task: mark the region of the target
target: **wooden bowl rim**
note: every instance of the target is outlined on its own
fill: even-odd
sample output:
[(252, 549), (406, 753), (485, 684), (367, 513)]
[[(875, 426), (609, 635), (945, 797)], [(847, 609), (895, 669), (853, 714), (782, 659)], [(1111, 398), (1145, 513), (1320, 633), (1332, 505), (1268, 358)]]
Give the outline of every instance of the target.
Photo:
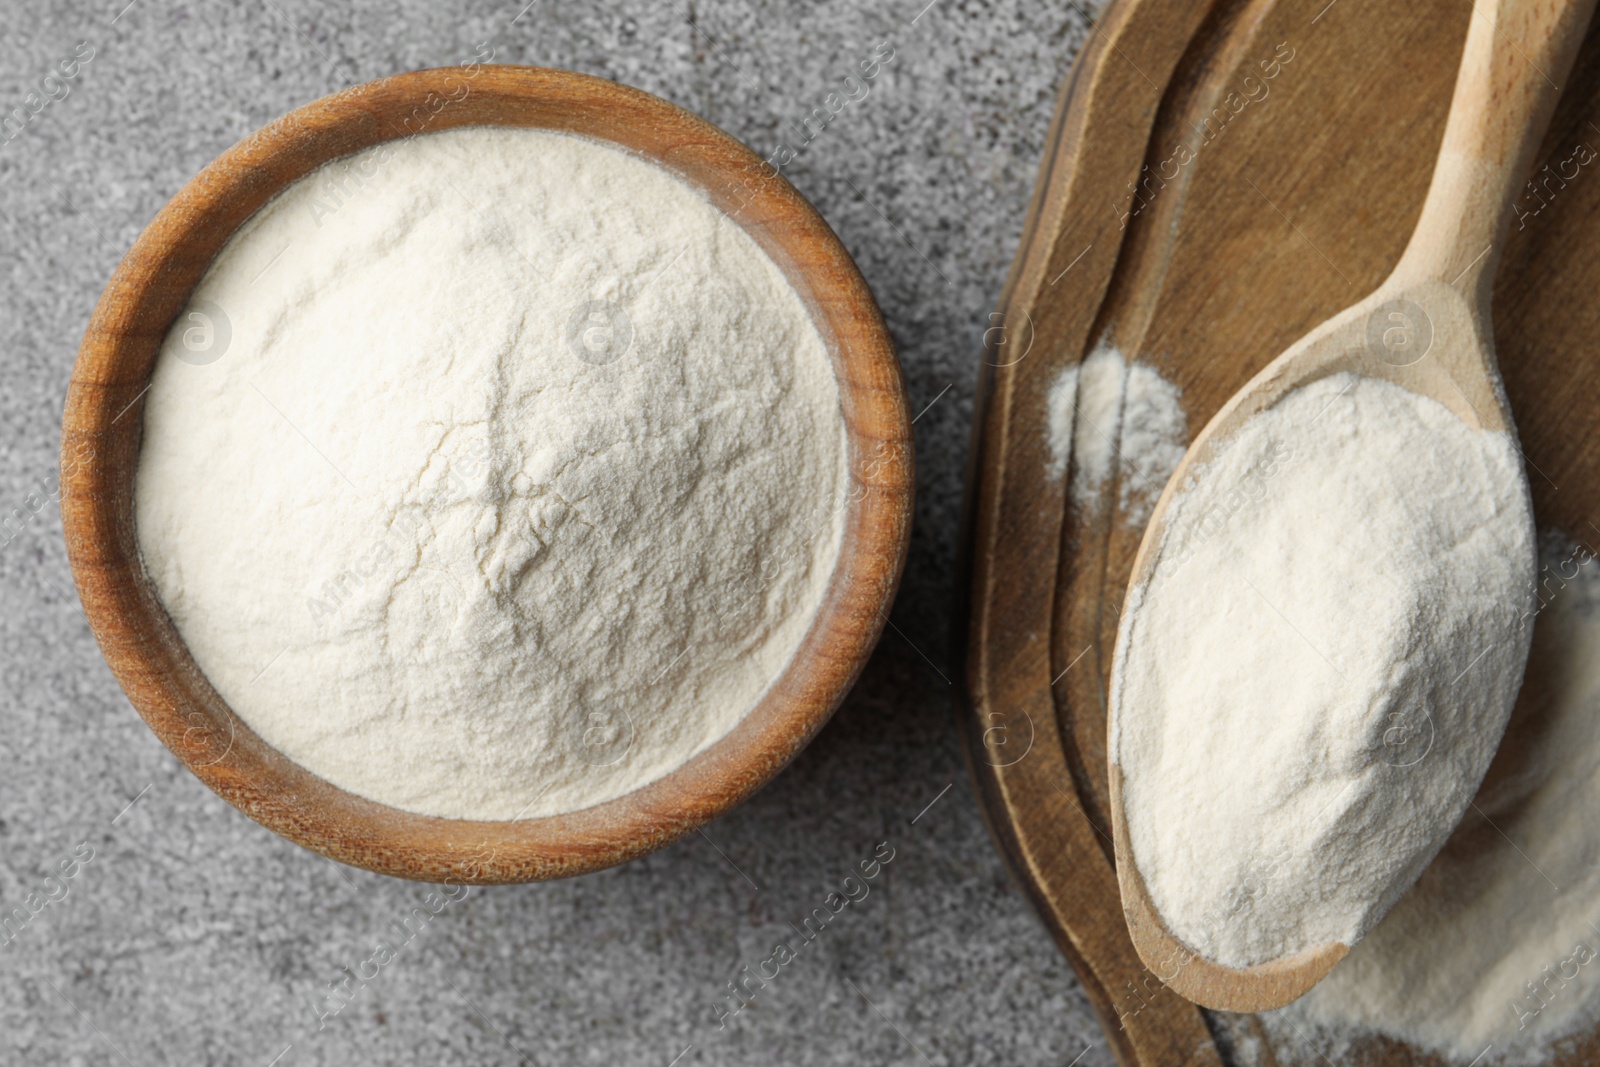
[[(808, 201), (750, 149), (710, 123), (652, 94), (587, 75), (538, 67), (465, 64), (389, 76), (302, 105), (233, 146), (186, 183), (143, 231), (113, 274), (85, 331), (63, 412), (61, 507), (69, 558), (86, 616), (114, 674), (145, 722), (197, 777), (231, 805), (281, 835), (329, 858), (392, 876), (449, 884), (491, 884), (570, 876), (612, 866), (663, 846), (748, 798), (794, 758), (831, 716), (861, 671), (884, 626), (904, 564), (910, 534), (914, 476), (909, 408), (897, 359), (877, 304), (846, 248)], [(799, 290), (827, 344), (841, 395), (849, 458), (840, 554), (817, 614), (791, 661), (759, 702), (729, 733), (669, 775), (613, 800), (576, 812), (512, 821), (457, 820), (415, 814), (355, 796), (289, 761), (250, 730), (204, 680), (145, 576), (133, 529), (132, 484), (142, 429), (142, 398), (164, 337), (219, 247), (278, 190), (331, 160), (414, 133), (485, 124), (557, 129), (599, 140), (664, 167), (708, 196), (755, 238)], [(241, 200), (249, 209), (226, 224), (216, 216)], [(656, 155), (638, 147), (653, 138), (667, 146)], [(404, 125), (422, 113), (423, 131)], [(180, 284), (163, 296), (176, 270)]]

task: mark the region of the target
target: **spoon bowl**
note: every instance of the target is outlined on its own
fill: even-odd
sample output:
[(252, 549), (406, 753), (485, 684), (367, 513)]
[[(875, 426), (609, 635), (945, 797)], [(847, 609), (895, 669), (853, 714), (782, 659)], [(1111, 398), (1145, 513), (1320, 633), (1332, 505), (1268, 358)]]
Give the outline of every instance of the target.
[[(1486, 323), (1460, 291), (1433, 280), (1403, 288), (1385, 286), (1315, 329), (1268, 366), (1220, 409), (1184, 455), (1154, 511), (1133, 568), (1130, 590), (1155, 572), (1167, 503), (1193, 469), (1206, 465), (1244, 423), (1294, 390), (1340, 372), (1387, 380), (1439, 402), (1473, 428), (1483, 431), (1509, 430), (1509, 410), (1482, 360), (1487, 340)], [(1214, 963), (1186, 945), (1166, 929), (1135, 862), (1123, 807), (1123, 774), (1113, 749), (1108, 781), (1119, 886), (1132, 939), (1142, 958), (1174, 991), (1204, 1006), (1239, 1012), (1270, 1010), (1300, 997), (1325, 976), (1352, 947), (1336, 941), (1245, 970)]]
[[(664, 845), (740, 803), (771, 779), (822, 727), (858, 676), (884, 624), (906, 555), (913, 493), (909, 408), (894, 350), (871, 292), (837, 237), (806, 200), (757, 155), (725, 133), (663, 99), (601, 79), (563, 71), (470, 63), (457, 68), (412, 72), (361, 85), (294, 110), (230, 149), (186, 185), (145, 229), (114, 273), (87, 328), (72, 376), (63, 417), (61, 507), (68, 553), (85, 614), (115, 676), (150, 728), (204, 784), (259, 823), (330, 858), (385, 874), (440, 883), (505, 883), (574, 875), (619, 863)], [(144, 572), (134, 531), (133, 484), (141, 440), (144, 395), (162, 343), (215, 255), (243, 222), (282, 189), (332, 160), (399, 138), (472, 124), (555, 129), (607, 142), (666, 169), (702, 192), (758, 242), (800, 294), (827, 346), (840, 391), (848, 460), (841, 552), (818, 612), (789, 665), (731, 732), (664, 778), (592, 808), (548, 817), (500, 821), (458, 820), (419, 815), (358, 797), (302, 769), (263, 741), (222, 700), (196, 665)]]
[[(1501, 246), (1515, 210), (1515, 195), (1528, 171), (1592, 13), (1595, 0), (1496, 0), (1478, 6), (1466, 41), (1452, 105), (1430, 189), (1412, 238), (1396, 269), (1375, 292), (1311, 331), (1265, 367), (1219, 410), (1193, 441), (1156, 503), (1133, 564), (1124, 611), (1136, 611), (1139, 593), (1154, 575), (1166, 541), (1168, 508), (1196, 469), (1210, 462), (1247, 421), (1304, 385), (1343, 372), (1388, 381), (1441, 404), (1470, 427), (1483, 432), (1515, 432), (1494, 354), (1490, 293)], [(1333, 941), (1250, 967), (1227, 967), (1182, 942), (1164, 924), (1134, 859), (1123, 803), (1123, 771), (1111, 744), (1108, 784), (1119, 886), (1132, 940), (1141, 959), (1172, 990), (1202, 1006), (1241, 1013), (1279, 1008), (1305, 994), (1347, 954), (1351, 946)], [(1124, 710), (1112, 702), (1110, 734)]]

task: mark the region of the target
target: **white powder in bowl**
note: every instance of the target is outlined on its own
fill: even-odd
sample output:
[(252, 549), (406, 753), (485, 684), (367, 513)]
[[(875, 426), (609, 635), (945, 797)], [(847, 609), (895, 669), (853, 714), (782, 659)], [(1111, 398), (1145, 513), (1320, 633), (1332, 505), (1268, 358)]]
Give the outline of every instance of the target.
[(571, 811), (614, 798), (671, 772), (738, 724), (790, 661), (816, 613), (840, 552), (847, 441), (828, 351), (799, 296), (756, 242), (697, 191), (659, 167), (598, 142), (546, 131), (470, 127), (392, 142), (331, 165), (288, 188), (242, 226), (213, 263), (162, 348), (147, 397), (135, 493), (137, 534), (147, 573), (200, 669), (247, 725), (295, 762), (348, 791), (407, 810), (450, 818), (507, 819)]
[(1342, 374), (1311, 383), (1249, 420), (1173, 501), (1157, 564), (1146, 583), (1132, 591), (1120, 628), (1110, 695), (1110, 752), (1122, 772), (1124, 809), (1134, 861), (1167, 928), (1192, 949), (1224, 965), (1244, 967), (1334, 941), (1353, 946), (1415, 880), (1458, 822), (1493, 755), (1521, 681), (1528, 648), (1536, 557), (1529, 500), (1517, 450), (1508, 434), (1476, 432), (1439, 404), (1385, 382)]

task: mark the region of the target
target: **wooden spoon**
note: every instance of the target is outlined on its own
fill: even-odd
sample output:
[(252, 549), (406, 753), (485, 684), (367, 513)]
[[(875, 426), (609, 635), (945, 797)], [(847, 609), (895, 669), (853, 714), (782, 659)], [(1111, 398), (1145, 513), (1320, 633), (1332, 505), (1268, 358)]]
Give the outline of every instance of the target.
[[(1424, 208), (1405, 252), (1389, 278), (1368, 297), (1316, 328), (1264, 368), (1218, 411), (1189, 448), (1156, 504), (1132, 568), (1129, 596), (1152, 576), (1164, 546), (1166, 513), (1178, 487), (1250, 418), (1301, 386), (1342, 371), (1387, 380), (1440, 403), (1470, 426), (1485, 431), (1514, 431), (1494, 352), (1490, 305), (1495, 269), (1519, 195), (1593, 11), (1595, 0), (1482, 0), (1475, 6), (1442, 145)], [(1205, 1007), (1238, 1012), (1268, 1011), (1297, 999), (1323, 978), (1351, 947), (1337, 941), (1248, 968), (1232, 968), (1204, 958), (1165, 928), (1134, 862), (1122, 799), (1122, 772), (1110, 750), (1109, 788), (1119, 884), (1130, 935), (1141, 958), (1173, 991)]]

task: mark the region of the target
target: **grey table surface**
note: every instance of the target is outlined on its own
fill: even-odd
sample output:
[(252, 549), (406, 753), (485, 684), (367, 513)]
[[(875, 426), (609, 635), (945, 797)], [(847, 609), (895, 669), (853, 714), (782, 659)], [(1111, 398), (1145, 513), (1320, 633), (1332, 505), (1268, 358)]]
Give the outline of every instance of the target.
[[(73, 850), (93, 855), (57, 898), (0, 945), (0, 1062), (68, 1064), (684, 1064), (1108, 1064), (1112, 1061), (1075, 978), (1008, 877), (979, 817), (953, 729), (950, 640), (960, 501), (981, 338), (1016, 245), (1058, 85), (1090, 28), (1085, 11), (1062, 0), (891, 0), (867, 5), (756, 0), (398, 0), (322, 6), (301, 0), (198, 4), (179, 0), (0, 2), (0, 113), (21, 106), (62, 59), (93, 50), (76, 75), (0, 152), (0, 351), (0, 513), (26, 507), (28, 526), (0, 547), (1, 617), (0, 914), (22, 905)], [(855, 691), (816, 742), (763, 793), (700, 833), (628, 866), (566, 882), (474, 890), (425, 924), (345, 1000), (329, 995), (430, 889), (335, 865), (260, 828), (205, 789), (149, 734), (112, 679), (75, 600), (52, 489), (64, 391), (84, 325), (112, 269), (140, 230), (185, 180), (232, 143), (283, 112), (334, 90), (397, 71), (462, 62), (485, 41), (498, 61), (567, 67), (641, 86), (700, 113), (766, 154), (884, 41), (895, 51), (883, 74), (784, 170), (839, 232), (876, 291), (899, 349), (915, 410), (919, 497), (911, 556), (890, 629)], [(736, 1017), (715, 1021), (726, 990), (882, 842), (896, 855), (864, 899), (847, 909)]]

